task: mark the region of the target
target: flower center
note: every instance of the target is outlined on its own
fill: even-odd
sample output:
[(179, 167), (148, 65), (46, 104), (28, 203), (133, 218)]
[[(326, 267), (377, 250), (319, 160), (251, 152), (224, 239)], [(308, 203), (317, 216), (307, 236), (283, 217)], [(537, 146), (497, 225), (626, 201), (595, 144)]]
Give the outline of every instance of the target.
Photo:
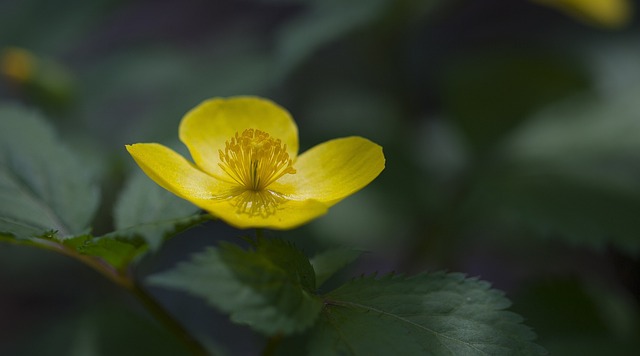
[(239, 135), (237, 131), (234, 136), (226, 141), (224, 150), (219, 150), (220, 161), (219, 165), (228, 176), (247, 190), (256, 191), (261, 191), (285, 174), (295, 174), (296, 170), (292, 166), (292, 161), (289, 157), (286, 144), (282, 144), (281, 140), (271, 137), (268, 133), (255, 129), (246, 129)]
[(244, 190), (231, 199), (231, 205), (236, 208), (237, 213), (242, 214), (246, 214), (252, 217), (261, 217), (266, 218), (271, 215), (275, 214), (279, 206), (285, 199), (284, 197), (277, 193), (269, 190), (260, 191)]

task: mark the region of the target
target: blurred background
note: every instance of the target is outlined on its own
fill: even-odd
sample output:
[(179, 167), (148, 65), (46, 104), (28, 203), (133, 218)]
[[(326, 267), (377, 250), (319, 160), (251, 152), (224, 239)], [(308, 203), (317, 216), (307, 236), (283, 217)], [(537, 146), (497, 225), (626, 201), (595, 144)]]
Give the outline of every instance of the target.
[[(336, 245), (352, 246), (367, 253), (340, 278), (375, 272), (457, 271), (489, 281), (514, 302), (512, 307), (539, 336), (539, 343), (556, 355), (627, 355), (640, 347), (640, 24), (635, 11), (640, 1), (628, 0), (351, 0), (245, 0), (239, 1), (171, 0), (58, 0), (0, 0), (0, 101), (21, 103), (44, 112), (67, 143), (83, 156), (101, 186), (103, 201), (94, 223), (95, 236), (112, 230), (111, 208), (126, 178), (137, 170), (123, 146), (135, 142), (161, 142), (177, 146), (177, 128), (182, 115), (203, 100), (214, 96), (257, 95), (268, 97), (289, 109), (300, 127), (301, 151), (334, 137), (362, 135), (384, 146), (387, 168), (369, 187), (332, 208), (327, 216), (295, 231), (271, 233), (292, 240), (310, 255)], [(25, 247), (0, 245), (0, 355), (73, 355), (180, 354), (180, 344), (158, 326), (133, 299), (93, 271), (66, 257)], [(174, 291), (151, 290), (196, 335), (222, 354), (257, 354), (264, 344), (263, 338), (233, 324), (198, 300)], [(171, 239), (160, 252), (143, 260), (136, 270), (140, 277), (169, 268), (208, 246), (243, 233), (211, 221)]]

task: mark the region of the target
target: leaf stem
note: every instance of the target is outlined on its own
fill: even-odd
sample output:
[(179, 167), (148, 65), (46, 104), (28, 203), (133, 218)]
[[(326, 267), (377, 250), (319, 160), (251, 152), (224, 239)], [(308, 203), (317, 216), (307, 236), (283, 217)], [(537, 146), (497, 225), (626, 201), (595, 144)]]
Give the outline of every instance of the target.
[(29, 243), (25, 243), (25, 245), (34, 246), (47, 249), (78, 260), (96, 271), (116, 284), (126, 289), (131, 289), (134, 282), (129, 275), (119, 271), (101, 259), (87, 255), (80, 254), (75, 250), (64, 245), (50, 240), (39, 238), (34, 238)]

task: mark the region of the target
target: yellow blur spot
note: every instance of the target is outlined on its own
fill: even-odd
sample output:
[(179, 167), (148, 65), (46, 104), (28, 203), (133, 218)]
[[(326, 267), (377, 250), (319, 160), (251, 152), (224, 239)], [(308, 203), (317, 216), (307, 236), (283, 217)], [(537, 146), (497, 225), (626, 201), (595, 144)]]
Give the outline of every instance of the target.
[(36, 67), (36, 60), (32, 53), (22, 48), (10, 47), (3, 49), (0, 55), (0, 73), (12, 80), (21, 83), (29, 81), (34, 75)]
[(631, 0), (531, 0), (547, 6), (553, 7), (568, 14), (582, 21), (595, 25), (608, 28), (619, 28), (624, 26), (631, 21), (633, 13), (633, 6)]

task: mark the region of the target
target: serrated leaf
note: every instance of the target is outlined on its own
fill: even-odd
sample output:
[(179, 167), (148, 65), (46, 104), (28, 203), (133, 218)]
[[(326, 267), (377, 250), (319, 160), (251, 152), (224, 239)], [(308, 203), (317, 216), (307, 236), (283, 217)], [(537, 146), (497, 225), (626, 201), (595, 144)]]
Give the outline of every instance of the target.
[(325, 306), (316, 326), (309, 334), (308, 352), (313, 355), (341, 354), (356, 355), (420, 354), (439, 355), (500, 355), (509, 354), (528, 355), (543, 354), (544, 350), (532, 342), (535, 336), (531, 330), (522, 324), (522, 317), (504, 310), (511, 304), (499, 291), (490, 289), (488, 283), (466, 278), (459, 274), (434, 273), (408, 277), (390, 275), (381, 278), (365, 277), (354, 280), (324, 296)]
[(158, 250), (164, 239), (179, 231), (208, 219), (207, 215), (198, 214), (199, 208), (165, 190), (156, 184), (141, 172), (137, 172), (130, 177), (117, 202), (114, 211), (114, 223), (117, 230), (105, 236), (126, 239), (142, 238), (152, 250)]
[(290, 279), (301, 286), (305, 291), (313, 293), (315, 290), (316, 283), (314, 270), (307, 257), (291, 243), (287, 241), (279, 239), (259, 239), (256, 250), (257, 254), (263, 256), (270, 263), (282, 271), (284, 271)]
[(49, 231), (56, 231), (59, 237), (64, 238), (86, 232), (98, 205), (99, 193), (97, 185), (92, 181), (91, 173), (76, 156), (73, 151), (66, 147), (55, 135), (53, 130), (39, 114), (17, 106), (5, 105), (0, 107), (0, 231), (21, 239), (39, 236)]
[(336, 248), (323, 252), (313, 257), (310, 262), (315, 272), (316, 278), (316, 287), (319, 287), (337, 272), (355, 260), (360, 256), (362, 252), (347, 248)]
[(315, 282), (313, 270), (306, 257), (290, 243), (275, 239), (265, 239), (259, 241), (255, 250), (244, 250), (234, 245), (224, 244), (217, 248), (211, 248), (195, 256), (190, 262), (181, 264), (173, 270), (152, 276), (148, 280), (150, 284), (181, 290), (203, 298), (218, 309), (230, 314), (232, 321), (247, 325), (260, 332), (272, 335), (280, 333), (289, 334), (301, 331), (311, 326), (322, 308), (322, 301), (313, 294)]

